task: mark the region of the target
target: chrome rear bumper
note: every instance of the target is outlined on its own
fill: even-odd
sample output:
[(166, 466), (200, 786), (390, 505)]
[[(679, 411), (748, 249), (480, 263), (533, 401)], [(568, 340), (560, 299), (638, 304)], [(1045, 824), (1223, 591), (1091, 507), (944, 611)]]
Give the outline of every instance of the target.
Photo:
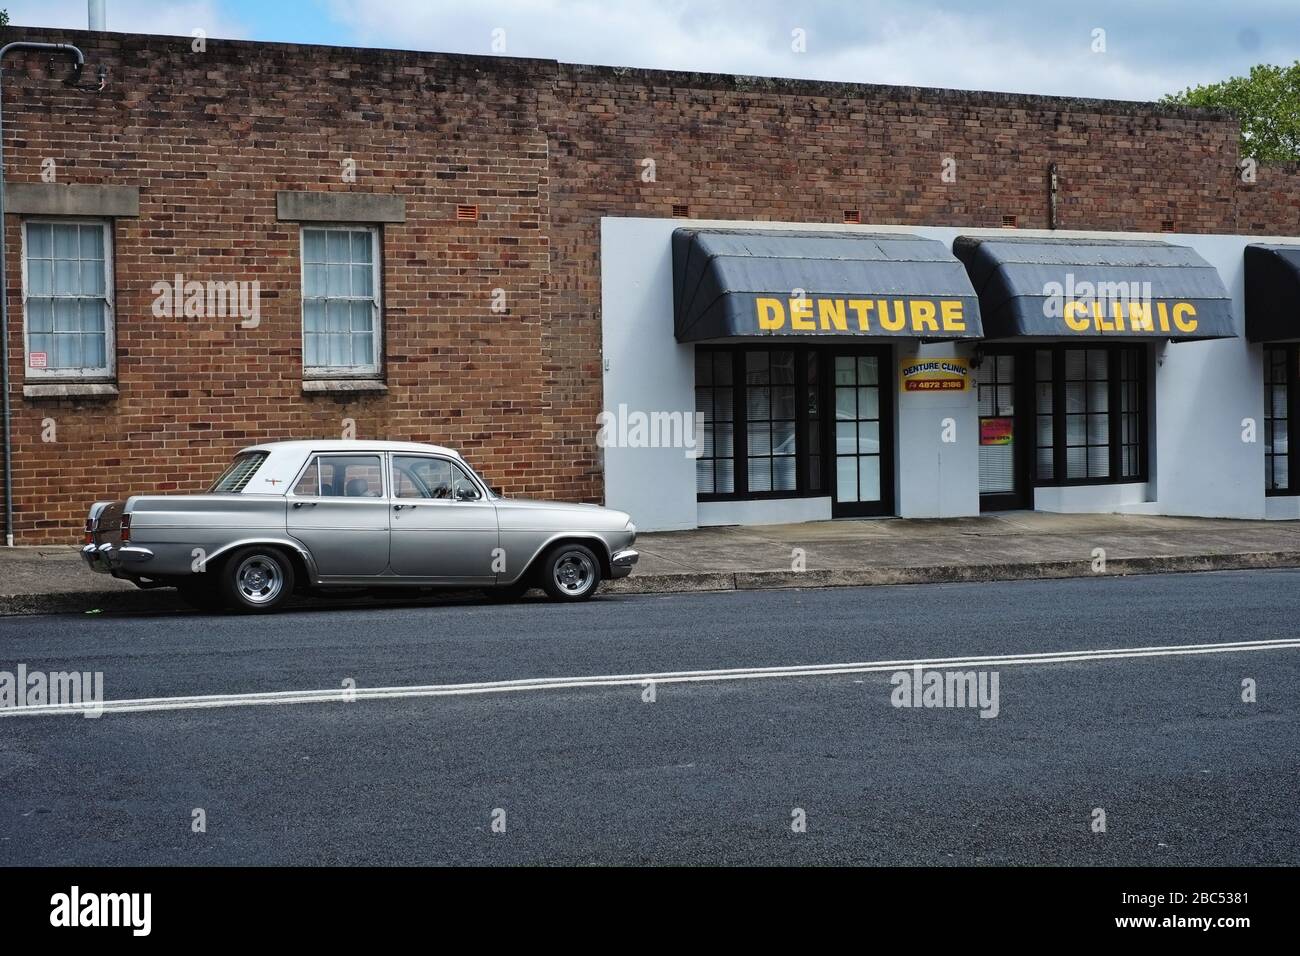
[(81, 549), (81, 555), (91, 570), (100, 573), (113, 574), (122, 570), (125, 565), (146, 562), (154, 557), (154, 553), (146, 548), (129, 545), (115, 549), (111, 543), (107, 542), (102, 544), (86, 544)]

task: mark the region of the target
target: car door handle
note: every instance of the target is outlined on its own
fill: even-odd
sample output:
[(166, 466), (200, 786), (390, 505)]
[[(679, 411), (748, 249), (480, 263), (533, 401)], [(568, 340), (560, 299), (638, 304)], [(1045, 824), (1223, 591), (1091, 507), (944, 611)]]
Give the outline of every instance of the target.
[(296, 509), (302, 508), (305, 505), (312, 507), (316, 507), (318, 502), (294, 502), (292, 506)]
[(407, 505), (397, 504), (393, 506), (393, 511), (400, 511), (407, 507)]

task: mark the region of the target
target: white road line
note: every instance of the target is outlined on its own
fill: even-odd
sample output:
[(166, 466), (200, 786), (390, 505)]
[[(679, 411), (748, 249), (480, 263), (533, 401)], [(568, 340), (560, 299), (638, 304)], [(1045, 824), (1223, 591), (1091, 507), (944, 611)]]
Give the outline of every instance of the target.
[(459, 684), (313, 690), (128, 699), (104, 701), (101, 705), (59, 704), (0, 708), (0, 717), (27, 716), (78, 715), (91, 708), (107, 713), (129, 713), (311, 703), (331, 703), (586, 688), (602, 688), (634, 685), (732, 681), (736, 680), (845, 675), (895, 671), (916, 668), (958, 670), (1024, 665), (1038, 665), (1300, 649), (1300, 638), (1271, 640), (1031, 653), (1022, 654), (892, 660), (849, 663), (547, 678), (534, 678)]

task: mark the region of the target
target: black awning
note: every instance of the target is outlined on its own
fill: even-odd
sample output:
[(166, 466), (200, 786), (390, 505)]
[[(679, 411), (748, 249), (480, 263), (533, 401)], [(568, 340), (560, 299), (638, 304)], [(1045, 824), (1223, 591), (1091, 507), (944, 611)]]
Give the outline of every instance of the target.
[(1247, 246), (1244, 253), (1245, 275), (1245, 323), (1247, 338), (1254, 342), (1277, 342), (1300, 341), (1300, 245), (1252, 244)]
[(1148, 240), (1018, 237), (960, 237), (954, 243), (954, 254), (965, 264), (979, 297), (986, 336), (995, 339), (1021, 336), (1075, 338), (1153, 337), (1179, 340), (1236, 337), (1231, 299), (1216, 270), (1191, 248)]
[(673, 233), (676, 339), (683, 343), (743, 336), (879, 336), (936, 339), (970, 339), (982, 336), (979, 305), (964, 269), (941, 242), (910, 235), (680, 228)]

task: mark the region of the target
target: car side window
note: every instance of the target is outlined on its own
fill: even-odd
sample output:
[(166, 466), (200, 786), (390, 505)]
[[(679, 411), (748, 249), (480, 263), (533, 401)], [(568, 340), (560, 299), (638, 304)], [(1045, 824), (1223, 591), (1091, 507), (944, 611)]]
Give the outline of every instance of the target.
[(357, 456), (317, 455), (294, 487), (293, 495), (303, 497), (346, 497), (379, 498), (383, 493), (381, 459), (377, 456), (363, 455)]
[(393, 458), (393, 479), (396, 497), (457, 500), (475, 500), (481, 497), (477, 487), (463, 469), (446, 459), (400, 455)]

